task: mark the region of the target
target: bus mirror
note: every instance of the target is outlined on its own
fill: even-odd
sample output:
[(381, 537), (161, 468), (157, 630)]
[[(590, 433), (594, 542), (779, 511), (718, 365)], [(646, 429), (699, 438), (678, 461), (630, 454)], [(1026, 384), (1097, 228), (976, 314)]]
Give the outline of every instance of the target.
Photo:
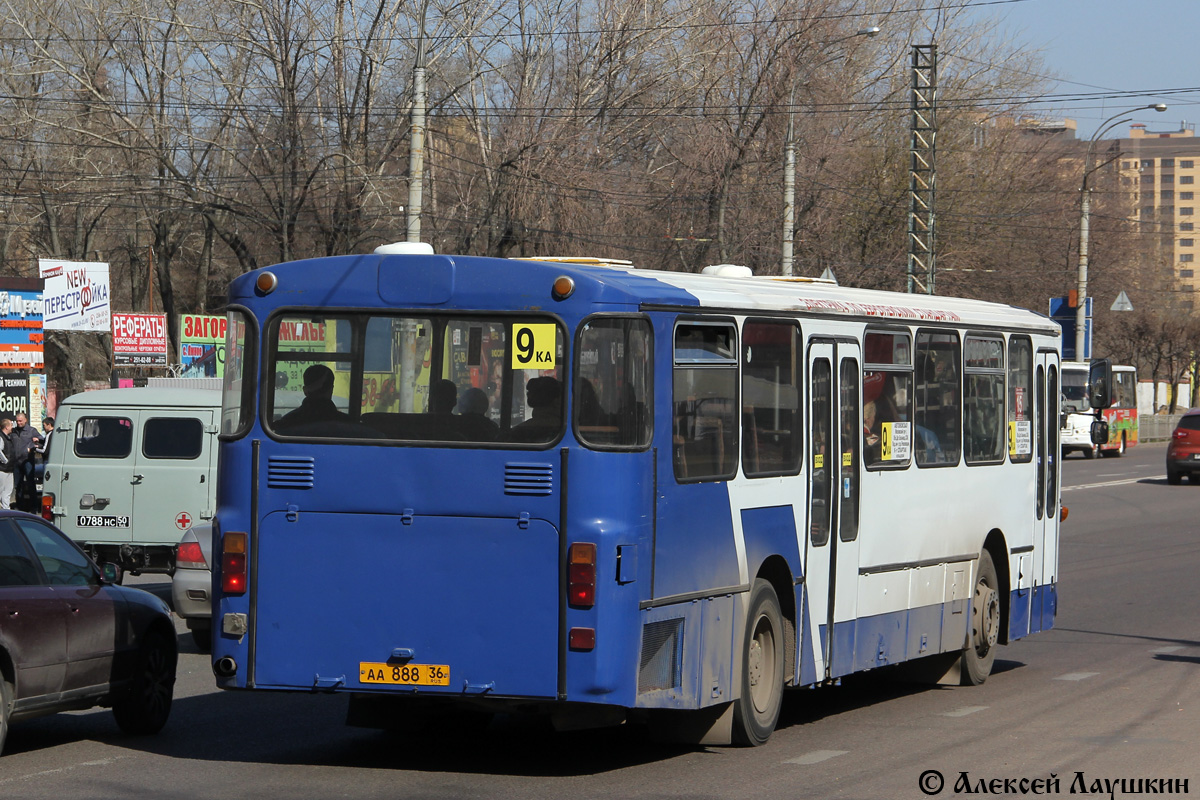
[(1113, 374), (1111, 361), (1107, 359), (1099, 359), (1091, 362), (1088, 383), (1088, 393), (1090, 405), (1096, 410), (1098, 416), (1100, 411), (1111, 406), (1113, 393)]
[(1098, 419), (1092, 422), (1090, 434), (1092, 443), (1096, 445), (1103, 445), (1108, 443), (1109, 437), (1109, 426), (1107, 420)]

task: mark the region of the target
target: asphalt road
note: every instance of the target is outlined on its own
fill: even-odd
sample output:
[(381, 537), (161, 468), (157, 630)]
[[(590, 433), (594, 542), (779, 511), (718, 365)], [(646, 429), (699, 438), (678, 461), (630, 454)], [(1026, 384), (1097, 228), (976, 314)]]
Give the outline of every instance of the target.
[[(704, 798), (758, 797), (919, 798), (942, 786), (933, 796), (975, 794), (1129, 796), (1111, 781), (1186, 780), (1189, 793), (1200, 793), (1200, 616), (1193, 591), (1200, 568), (1200, 485), (1167, 486), (1163, 469), (1163, 444), (1138, 446), (1121, 459), (1065, 460), (1063, 503), (1070, 509), (1062, 539), (1057, 628), (1002, 649), (991, 679), (979, 688), (902, 685), (880, 671), (848, 679), (842, 686), (788, 693), (779, 729), (768, 745), (755, 749), (678, 747), (655, 744), (637, 727), (559, 734), (537, 721), (503, 720), (481, 733), (444, 732), (392, 735), (343, 727), (344, 697), (217, 692), (207, 658), (194, 651), (182, 625), (180, 675), (171, 722), (158, 737), (123, 737), (107, 711), (78, 712), (30, 721), (12, 730), (0, 767), (0, 798), (426, 798), (493, 797)], [(167, 584), (141, 577), (142, 586), (163, 594)]]

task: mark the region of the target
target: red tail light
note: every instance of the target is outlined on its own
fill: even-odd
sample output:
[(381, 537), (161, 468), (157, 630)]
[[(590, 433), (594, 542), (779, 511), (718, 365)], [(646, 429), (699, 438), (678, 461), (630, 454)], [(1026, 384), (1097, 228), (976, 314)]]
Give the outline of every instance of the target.
[(571, 544), (568, 554), (568, 601), (570, 606), (588, 608), (593, 606), (595, 601), (596, 569), (596, 545), (592, 543), (577, 543)]
[(223, 535), (222, 540), (222, 591), (227, 594), (240, 594), (246, 592), (247, 580), (247, 537), (245, 533), (239, 532), (230, 532)]
[(202, 569), (207, 568), (207, 563), (205, 559), (199, 542), (195, 541), (184, 541), (179, 544), (177, 548), (176, 562), (178, 567)]
[(53, 523), (54, 517), (52, 510), (55, 499), (54, 495), (48, 493), (42, 495), (40, 511), (42, 518)]
[(1180, 428), (1174, 431), (1174, 438), (1178, 440), (1186, 440), (1189, 435), (1189, 430)]

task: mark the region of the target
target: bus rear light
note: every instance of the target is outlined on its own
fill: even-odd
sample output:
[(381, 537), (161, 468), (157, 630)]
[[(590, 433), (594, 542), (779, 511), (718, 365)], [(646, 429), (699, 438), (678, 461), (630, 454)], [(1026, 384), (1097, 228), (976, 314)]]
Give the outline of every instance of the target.
[(1060, 506), (1060, 521), (1066, 521), (1068, 517), (1069, 511), (1066, 506)]
[(575, 284), (572, 278), (568, 276), (560, 276), (554, 282), (552, 286), (552, 295), (555, 300), (561, 301), (566, 299), (572, 295), (575, 289)]
[(228, 532), (222, 538), (222, 592), (229, 594), (240, 594), (246, 592), (247, 563), (246, 556), (247, 547), (246, 534), (241, 532)]
[(40, 510), (41, 517), (46, 520), (52, 522), (54, 521), (53, 508), (55, 497), (52, 493), (46, 493), (42, 495)]
[(571, 544), (568, 554), (568, 601), (571, 606), (589, 608), (593, 606), (595, 601), (596, 569), (596, 545), (592, 543), (577, 543)]
[(278, 279), (276, 275), (269, 271), (264, 271), (257, 276), (255, 283), (255, 287), (260, 294), (265, 295), (274, 291), (278, 284)]
[(569, 646), (571, 650), (590, 651), (595, 648), (595, 630), (591, 628), (576, 627), (569, 630)]

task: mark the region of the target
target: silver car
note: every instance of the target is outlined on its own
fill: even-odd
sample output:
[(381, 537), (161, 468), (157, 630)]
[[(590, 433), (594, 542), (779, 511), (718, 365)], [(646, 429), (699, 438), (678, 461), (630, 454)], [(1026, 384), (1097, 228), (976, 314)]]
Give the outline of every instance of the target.
[(212, 530), (211, 524), (201, 524), (189, 528), (176, 547), (175, 570), (172, 580), (172, 603), (176, 614), (185, 621), (192, 635), (195, 644), (201, 652), (209, 652), (211, 648), (212, 610), (211, 580)]

